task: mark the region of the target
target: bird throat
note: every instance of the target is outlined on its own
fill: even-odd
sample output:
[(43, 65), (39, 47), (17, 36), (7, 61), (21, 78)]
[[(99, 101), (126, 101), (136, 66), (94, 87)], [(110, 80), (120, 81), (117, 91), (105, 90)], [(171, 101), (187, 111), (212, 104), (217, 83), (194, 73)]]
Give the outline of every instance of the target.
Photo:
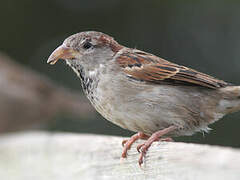
[(91, 71), (91, 72), (85, 70), (83, 66), (78, 64), (66, 63), (70, 66), (80, 79), (81, 81), (82, 88), (84, 92), (88, 98), (91, 102), (94, 101), (94, 96), (93, 96), (98, 85), (98, 81), (99, 81), (97, 74), (98, 74), (96, 70), (96, 72)]

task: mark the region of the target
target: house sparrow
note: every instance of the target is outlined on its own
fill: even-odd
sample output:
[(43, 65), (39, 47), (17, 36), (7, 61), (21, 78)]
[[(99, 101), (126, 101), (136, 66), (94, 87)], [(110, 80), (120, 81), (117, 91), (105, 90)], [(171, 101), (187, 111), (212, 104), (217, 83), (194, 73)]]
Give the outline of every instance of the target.
[(119, 44), (112, 37), (100, 32), (91, 31), (78, 33), (67, 38), (50, 56), (47, 62), (54, 65), (59, 59), (65, 59), (67, 63), (80, 78), (83, 90), (92, 104), (101, 115), (113, 123), (121, 127), (138, 133), (122, 143), (124, 147), (122, 157), (125, 158), (128, 150), (135, 141), (139, 139), (146, 139), (145, 144), (140, 144), (137, 148), (140, 153), (139, 165), (143, 164), (143, 159), (148, 149), (154, 141), (163, 140), (172, 141), (171, 137), (178, 136), (191, 135), (199, 131), (208, 131), (208, 125), (218, 120), (227, 114), (240, 110), (240, 86), (235, 86), (210, 76), (187, 67), (175, 64), (149, 53), (135, 49), (125, 47)]

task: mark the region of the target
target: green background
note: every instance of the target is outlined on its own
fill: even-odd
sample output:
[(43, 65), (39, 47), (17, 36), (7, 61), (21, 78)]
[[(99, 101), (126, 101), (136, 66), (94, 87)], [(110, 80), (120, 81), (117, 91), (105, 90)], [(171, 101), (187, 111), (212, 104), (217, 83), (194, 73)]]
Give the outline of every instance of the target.
[[(9, 0), (5, 1), (1, 0), (0, 5), (0, 51), (4, 52), (19, 62), (45, 75), (54, 80), (63, 86), (72, 88), (81, 91), (80, 83), (71, 70), (62, 63), (58, 63), (54, 67), (46, 64), (46, 61), (51, 52), (67, 37), (72, 34), (82, 31), (91, 30), (102, 31), (112, 36), (120, 43), (127, 46), (137, 48), (157, 55), (179, 64), (188, 66), (198, 70), (212, 75), (229, 82), (240, 85), (240, 1), (235, 0), (167, 0), (163, 1), (159, 0), (150, 0), (146, 1), (134, 0), (45, 0), (38, 1), (34, 0)], [(215, 144), (229, 146), (240, 147), (240, 112), (227, 116), (210, 127), (214, 129), (211, 133), (204, 136), (201, 133), (191, 137), (180, 137), (175, 140), (182, 141)], [(100, 115), (95, 119), (91, 119), (83, 121), (75, 118), (67, 117), (59, 117), (53, 122), (48, 124), (47, 130), (67, 131), (108, 134), (126, 136), (133, 133), (125, 130), (124, 130), (106, 121)]]

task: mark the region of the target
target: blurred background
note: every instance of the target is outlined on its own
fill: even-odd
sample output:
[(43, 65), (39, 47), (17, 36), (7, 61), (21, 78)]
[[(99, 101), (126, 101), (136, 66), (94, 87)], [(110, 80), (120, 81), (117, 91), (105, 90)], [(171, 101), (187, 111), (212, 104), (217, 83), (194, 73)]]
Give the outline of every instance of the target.
[[(39, 1), (27, 0), (0, 0), (0, 18), (1, 22), (0, 29), (0, 133), (12, 131), (31, 129), (42, 129), (50, 131), (60, 131), (128, 136), (134, 133), (122, 129), (105, 120), (96, 113), (82, 94), (80, 82), (70, 68), (65, 66), (62, 61), (53, 66), (46, 64), (46, 60), (52, 51), (68, 36), (81, 31), (92, 30), (104, 32), (114, 37), (119, 43), (130, 47), (134, 47), (154, 54), (176, 63), (190, 67), (236, 84), (240, 84), (240, 1), (234, 0), (186, 0), (182, 1), (176, 0), (167, 1), (159, 0), (152, 0), (144, 1), (134, 0), (130, 1), (124, 0), (43, 0)], [(240, 113), (235, 113), (227, 116), (210, 127), (214, 130), (209, 134), (197, 134), (191, 137), (184, 137), (176, 138), (177, 141), (194, 142), (208, 144), (214, 144), (227, 146), (240, 147)]]

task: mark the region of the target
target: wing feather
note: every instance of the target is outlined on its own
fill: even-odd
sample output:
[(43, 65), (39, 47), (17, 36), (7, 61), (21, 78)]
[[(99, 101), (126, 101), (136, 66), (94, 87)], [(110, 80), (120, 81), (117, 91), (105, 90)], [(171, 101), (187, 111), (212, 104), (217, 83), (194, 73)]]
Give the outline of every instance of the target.
[(202, 73), (187, 67), (178, 65), (148, 53), (138, 50), (132, 49), (127, 52), (120, 54), (116, 59), (117, 62), (121, 67), (126, 74), (127, 75), (135, 79), (155, 83), (167, 82), (172, 81), (176, 84), (176, 82), (184, 83), (189, 84), (201, 86), (209, 88), (215, 89), (229, 85), (229, 84), (221, 80), (215, 78), (206, 74)]

